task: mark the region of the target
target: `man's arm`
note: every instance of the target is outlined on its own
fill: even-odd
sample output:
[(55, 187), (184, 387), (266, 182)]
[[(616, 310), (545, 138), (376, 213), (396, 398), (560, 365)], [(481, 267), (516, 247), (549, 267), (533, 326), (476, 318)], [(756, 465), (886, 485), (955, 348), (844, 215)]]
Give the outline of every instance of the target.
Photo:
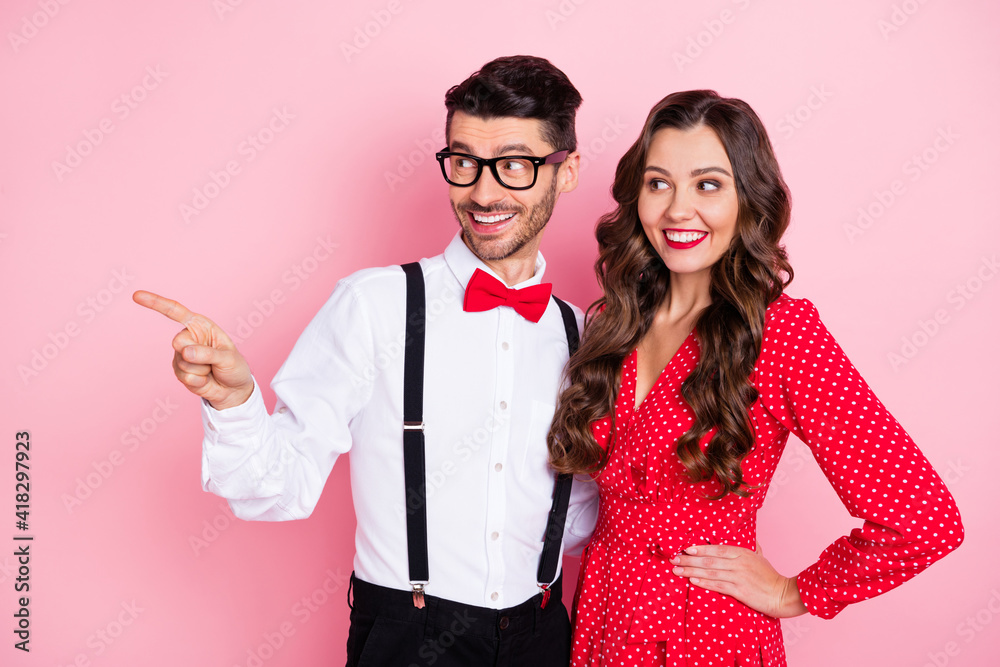
[(595, 481), (588, 475), (575, 475), (564, 535), (564, 555), (580, 555), (589, 542), (596, 525), (598, 510), (598, 487)]
[[(349, 424), (371, 395), (371, 376), (363, 371), (373, 357), (371, 329), (352, 289), (343, 281), (303, 333), (271, 385), (278, 397), (274, 413), (268, 415), (260, 389), (247, 369), (248, 383), (215, 400), (198, 391), (214, 380), (215, 364), (203, 370), (210, 380), (184, 382), (187, 377), (177, 370), (177, 357), (186, 360), (190, 352), (183, 348), (175, 356), (175, 372), (188, 389), (204, 398), (202, 412), (204, 428), (202, 482), (204, 489), (229, 500), (235, 514), (242, 519), (283, 520), (304, 518), (311, 515), (337, 457), (350, 449), (352, 442)], [(232, 343), (219, 327), (212, 325), (217, 331), (204, 330), (220, 348)], [(144, 304), (153, 300), (138, 294), (136, 301)], [(185, 309), (172, 311), (178, 315), (191, 314)], [(240, 393), (250, 388), (245, 399)], [(230, 354), (238, 354), (233, 345)]]

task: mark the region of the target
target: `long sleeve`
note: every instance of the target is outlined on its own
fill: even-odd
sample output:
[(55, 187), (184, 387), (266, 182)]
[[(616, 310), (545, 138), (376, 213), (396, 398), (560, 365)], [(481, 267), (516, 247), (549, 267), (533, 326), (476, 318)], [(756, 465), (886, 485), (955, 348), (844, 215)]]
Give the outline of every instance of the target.
[(352, 439), (349, 424), (370, 397), (373, 345), (365, 310), (348, 281), (343, 281), (304, 331), (271, 385), (277, 396), (274, 414), (268, 414), (258, 386), (245, 404), (218, 412), (203, 401), (202, 413), (204, 429), (202, 477), (203, 488), (229, 500), (235, 514), (242, 519), (277, 520), (301, 519), (311, 515), (337, 457), (351, 449)]
[(874, 597), (904, 583), (962, 543), (964, 531), (955, 501), (924, 455), (870, 389), (823, 324), (812, 302), (784, 297), (773, 308), (766, 330), (756, 378), (762, 404), (781, 424), (808, 445), (820, 467), (851, 515), (864, 521), (863, 525), (832, 543), (815, 562), (798, 575), (798, 589), (807, 608), (814, 615), (830, 619), (850, 603)]
[(564, 553), (568, 555), (579, 555), (589, 541), (596, 525), (598, 510), (598, 487), (595, 481), (588, 475), (578, 475), (574, 478), (564, 535)]

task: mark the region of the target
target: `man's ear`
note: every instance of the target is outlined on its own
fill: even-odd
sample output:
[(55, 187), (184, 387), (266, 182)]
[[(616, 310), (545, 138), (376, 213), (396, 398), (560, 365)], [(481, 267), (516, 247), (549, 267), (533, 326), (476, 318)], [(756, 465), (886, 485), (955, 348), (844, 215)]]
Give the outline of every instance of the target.
[(559, 165), (559, 169), (557, 177), (559, 185), (558, 190), (563, 193), (570, 192), (576, 189), (578, 183), (581, 154), (577, 151), (568, 154), (565, 160)]

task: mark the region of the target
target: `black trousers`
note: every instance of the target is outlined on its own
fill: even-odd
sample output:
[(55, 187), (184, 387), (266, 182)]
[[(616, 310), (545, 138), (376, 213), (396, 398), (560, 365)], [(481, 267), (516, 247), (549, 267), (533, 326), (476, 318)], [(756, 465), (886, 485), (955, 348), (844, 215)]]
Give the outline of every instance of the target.
[(347, 667), (563, 667), (568, 665), (571, 635), (568, 613), (562, 602), (561, 578), (551, 587), (551, 596), (545, 608), (541, 609), (541, 593), (515, 607), (499, 610), (467, 605), (431, 596), (425, 596), (426, 606), (422, 609), (414, 608), (411, 593), (374, 585), (358, 579), (352, 574), (353, 600), (347, 650)]

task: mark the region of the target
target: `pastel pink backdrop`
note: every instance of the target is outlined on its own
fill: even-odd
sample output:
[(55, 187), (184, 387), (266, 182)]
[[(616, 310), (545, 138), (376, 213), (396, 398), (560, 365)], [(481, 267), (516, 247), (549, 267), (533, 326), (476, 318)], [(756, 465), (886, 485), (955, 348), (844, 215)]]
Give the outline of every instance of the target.
[[(996, 347), (998, 218), (995, 187), (1000, 9), (995, 2), (716, 0), (709, 2), (512, 1), (498, 4), (369, 0), (358, 2), (204, 0), (180, 2), (7, 0), (0, 11), (1, 28), (0, 278), (3, 288), (2, 440), (0, 468), (0, 665), (280, 666), (342, 664), (347, 627), (345, 578), (352, 568), (354, 524), (346, 458), (338, 462), (312, 518), (276, 525), (234, 521), (220, 499), (200, 491), (200, 425), (197, 403), (172, 377), (169, 342), (178, 326), (131, 303), (130, 292), (143, 287), (174, 297), (237, 333), (259, 379), (269, 380), (338, 279), (357, 269), (436, 255), (456, 230), (433, 153), (442, 145), (443, 92), (493, 56), (525, 52), (548, 57), (566, 72), (584, 95), (577, 128), (586, 159), (579, 190), (561, 199), (542, 245), (557, 293), (584, 307), (595, 298), (593, 222), (609, 207), (608, 189), (617, 159), (636, 137), (649, 107), (670, 91), (706, 87), (749, 101), (768, 126), (795, 202), (787, 245), (797, 274), (789, 293), (810, 298), (855, 364), (950, 484), (969, 532), (962, 548), (895, 592), (850, 608), (830, 622), (806, 616), (783, 623), (791, 665), (994, 665), (1000, 650), (1000, 575), (996, 570), (997, 371)], [(859, 522), (848, 516), (802, 444), (792, 441), (760, 520), (760, 542), (779, 570), (792, 575)], [(14, 650), (14, 433), (31, 432), (31, 653)]]

